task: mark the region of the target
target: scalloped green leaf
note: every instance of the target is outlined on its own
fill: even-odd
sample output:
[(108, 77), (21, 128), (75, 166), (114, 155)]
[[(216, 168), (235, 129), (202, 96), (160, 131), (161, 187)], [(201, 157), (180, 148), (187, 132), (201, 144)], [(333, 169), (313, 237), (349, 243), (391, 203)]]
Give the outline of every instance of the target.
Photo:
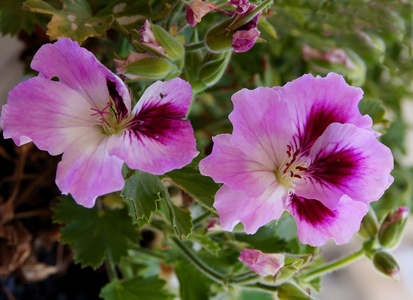
[(112, 15), (92, 16), (91, 8), (86, 0), (62, 0), (62, 9), (58, 9), (46, 2), (41, 0), (27, 0), (23, 5), (33, 12), (52, 15), (52, 19), (47, 26), (47, 33), (53, 41), (63, 37), (68, 37), (76, 41), (80, 44), (89, 37), (103, 36), (109, 27), (113, 19)]
[(75, 261), (84, 267), (89, 266), (96, 268), (103, 263), (105, 258), (107, 258), (116, 264), (120, 261), (121, 257), (127, 255), (128, 245), (131, 243), (139, 243), (139, 235), (125, 209), (119, 210), (115, 210), (99, 211), (96, 206), (90, 209), (77, 205), (71, 197), (61, 197), (61, 202), (54, 207), (54, 222), (65, 224), (65, 226), (60, 230), (62, 243), (70, 244), (75, 253), (74, 257)]
[(180, 169), (169, 172), (162, 176), (162, 177), (170, 180), (179, 187), (191, 196), (201, 205), (210, 210), (214, 211), (213, 205), (214, 201), (214, 197), (216, 193), (220, 186), (216, 183), (209, 177), (204, 176), (200, 174), (198, 164), (199, 166), (199, 161), (204, 157), (198, 156), (188, 165)]
[(164, 186), (161, 181), (157, 176), (144, 172), (138, 170), (127, 180), (121, 193), (121, 196), (125, 198), (131, 208), (129, 214), (138, 219), (142, 219), (148, 223), (152, 214), (157, 211), (157, 202), (162, 199), (164, 194), (166, 191)]
[(123, 280), (115, 280), (106, 285), (101, 291), (99, 296), (105, 300), (165, 300), (174, 299), (173, 295), (168, 292), (164, 289), (165, 281), (158, 279), (160, 278), (154, 277), (143, 278), (141, 277), (135, 277), (135, 278)]

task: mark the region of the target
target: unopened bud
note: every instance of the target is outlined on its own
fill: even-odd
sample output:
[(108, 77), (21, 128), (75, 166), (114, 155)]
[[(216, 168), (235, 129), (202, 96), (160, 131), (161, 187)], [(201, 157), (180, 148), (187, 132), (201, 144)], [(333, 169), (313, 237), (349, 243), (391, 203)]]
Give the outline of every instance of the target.
[(394, 212), (390, 212), (385, 218), (380, 228), (379, 233), (379, 241), (382, 246), (389, 249), (393, 249), (398, 245), (401, 240), (407, 220), (408, 219), (409, 209), (406, 207), (400, 207)]
[(293, 300), (291, 299), (298, 300), (314, 300), (314, 298), (307, 292), (303, 290), (294, 284), (289, 282), (285, 282), (287, 283), (282, 284), (279, 288), (277, 295), (280, 300)]
[(210, 86), (216, 83), (222, 76), (229, 62), (231, 56), (231, 52), (229, 50), (228, 52), (222, 53), (212, 54), (207, 62), (203, 64), (200, 70), (199, 77), (202, 82), (207, 86)]
[(253, 249), (243, 249), (238, 259), (247, 265), (252, 270), (258, 274), (263, 277), (267, 276), (271, 276), (275, 277), (280, 269), (280, 268), (284, 266), (284, 260), (285, 256), (283, 254), (271, 253), (264, 253), (259, 250)]
[(146, 50), (155, 53), (155, 54), (163, 56), (173, 62), (183, 59), (185, 53), (184, 46), (173, 36), (161, 27), (146, 20), (144, 24), (139, 31), (142, 37), (140, 41), (140, 46)]
[(378, 231), (378, 223), (376, 215), (373, 209), (371, 207), (366, 215), (362, 220), (359, 232), (358, 233), (362, 236), (366, 238), (368, 238), (375, 237)]
[(373, 259), (372, 260), (375, 267), (380, 273), (384, 275), (392, 278), (397, 281), (399, 281), (400, 277), (400, 268), (398, 264), (392, 255), (387, 252), (382, 251), (378, 251), (373, 255)]
[(167, 60), (160, 57), (148, 57), (136, 61), (121, 68), (125, 70), (123, 73), (127, 78), (134, 79), (144, 79), (155, 80), (162, 79), (168, 75), (172, 71), (177, 68)]

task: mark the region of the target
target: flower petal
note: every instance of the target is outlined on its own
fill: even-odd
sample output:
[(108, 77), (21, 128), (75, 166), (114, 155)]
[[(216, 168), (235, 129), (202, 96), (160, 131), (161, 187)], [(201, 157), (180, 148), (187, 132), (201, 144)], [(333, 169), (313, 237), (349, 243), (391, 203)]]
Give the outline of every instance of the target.
[(264, 277), (270, 275), (275, 276), (284, 265), (285, 256), (281, 254), (273, 253), (264, 253), (259, 250), (253, 249), (245, 249), (242, 250), (238, 259), (247, 265), (255, 272), (260, 275)]
[(297, 224), (297, 233), (301, 242), (313, 246), (321, 246), (325, 244), (329, 238), (333, 238), (338, 245), (349, 242), (354, 233), (359, 230), (362, 219), (369, 209), (368, 205), (360, 202), (351, 200), (348, 196), (343, 196), (335, 210), (331, 210), (326, 207), (320, 202), (316, 200), (303, 198), (293, 194), (286, 204), (286, 208), (293, 216)]
[(215, 182), (221, 182), (230, 186), (233, 191), (244, 191), (248, 197), (255, 198), (260, 196), (266, 191), (269, 186), (273, 185), (276, 181), (275, 174), (272, 168), (261, 164), (252, 158), (248, 157), (243, 151), (231, 144), (231, 134), (220, 134), (213, 138), (214, 146), (211, 155), (200, 161), (199, 166), (201, 174), (212, 177)]
[(58, 165), (56, 179), (56, 183), (63, 194), (71, 194), (77, 203), (89, 208), (94, 206), (96, 197), (102, 195), (122, 189), (124, 183), (124, 179), (121, 172), (123, 161), (115, 156), (109, 156), (107, 149), (107, 137), (101, 134), (97, 134), (97, 132), (90, 131), (84, 133), (77, 142), (71, 145), (64, 153), (61, 161)]
[(110, 96), (107, 87), (107, 81), (114, 82), (117, 91), (122, 98), (127, 110), (130, 111), (131, 107), (131, 102), (128, 90), (124, 83), (108, 69), (97, 60), (93, 54), (84, 48), (80, 47), (77, 42), (73, 41), (68, 38), (61, 38), (53, 44), (47, 44), (42, 46), (35, 55), (31, 64), (31, 68), (40, 72), (39, 76), (49, 79), (57, 76), (60, 82), (75, 90), (79, 93), (89, 102), (90, 106), (97, 109), (101, 109), (107, 105)]
[(1, 125), (4, 131), (3, 134), (5, 138), (12, 138), (17, 145), (21, 145), (32, 140), (39, 149), (48, 151), (52, 155), (56, 155), (60, 154), (72, 143), (82, 136), (85, 130), (94, 126), (94, 117), (90, 115), (93, 113), (87, 101), (77, 92), (64, 84), (38, 77), (35, 77), (23, 82), (13, 89), (9, 94), (8, 103), (3, 106), (2, 113)]
[(373, 132), (358, 128), (351, 124), (341, 124), (335, 123), (330, 125), (312, 147), (308, 156), (312, 159), (306, 176), (301, 180), (297, 182), (295, 193), (300, 196), (321, 201), (327, 207), (333, 210), (344, 194), (357, 201), (368, 203), (379, 199), (392, 182), (394, 178), (389, 174), (393, 168), (393, 158), (390, 150), (376, 139)]
[(242, 191), (234, 191), (229, 186), (224, 184), (217, 192), (215, 198), (214, 206), (218, 211), (221, 225), (224, 230), (231, 231), (241, 221), (244, 225), (244, 229), (246, 233), (251, 234), (255, 233), (260, 227), (272, 220), (278, 219), (284, 211), (283, 203), (287, 195), (287, 190), (282, 186), (274, 182), (274, 184), (268, 188), (263, 195), (257, 198), (250, 198)]
[(309, 149), (315, 141), (331, 123), (350, 123), (355, 125), (360, 128), (364, 128), (371, 131), (372, 121), (368, 115), (362, 116), (358, 108), (358, 102), (362, 99), (363, 92), (361, 89), (347, 85), (343, 77), (334, 73), (330, 73), (324, 78), (318, 77), (314, 78), (311, 74), (307, 74), (291, 82), (280, 88), (275, 88), (280, 94), (282, 98), (287, 100), (291, 108), (293, 121), (296, 129), (296, 140), (303, 152)]
[(249, 157), (253, 158), (258, 162), (270, 169), (275, 170), (287, 157), (287, 147), (293, 133), (292, 123), (287, 101), (281, 100), (277, 92), (270, 88), (258, 88), (254, 90), (243, 89), (232, 96), (232, 100), (234, 104), (234, 111), (228, 116), (234, 127), (231, 142), (235, 148), (239, 148)]
[(133, 119), (129, 122), (127, 130), (120, 136), (115, 135), (110, 138), (109, 151), (110, 155), (115, 155), (125, 161), (130, 168), (137, 169), (154, 174), (163, 174), (174, 169), (181, 168), (191, 162), (199, 153), (196, 149), (196, 143), (193, 130), (189, 121), (184, 119), (188, 109), (192, 96), (192, 91), (189, 84), (181, 79), (176, 78), (166, 82), (156, 82), (147, 89), (133, 111), (135, 115)]

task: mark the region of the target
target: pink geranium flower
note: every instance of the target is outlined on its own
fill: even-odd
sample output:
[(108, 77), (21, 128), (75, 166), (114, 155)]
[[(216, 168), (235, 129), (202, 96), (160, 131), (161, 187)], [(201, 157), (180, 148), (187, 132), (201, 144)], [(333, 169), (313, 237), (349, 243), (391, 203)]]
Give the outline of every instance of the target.
[(272, 276), (276, 276), (280, 269), (284, 266), (284, 262), (285, 256), (281, 254), (264, 253), (259, 250), (251, 249), (242, 250), (238, 259), (244, 263), (249, 266), (249, 268), (258, 274), (263, 277), (270, 275)]
[(347, 85), (342, 77), (331, 72), (324, 78), (305, 75), (281, 87), (270, 88), (244, 89), (233, 95), (234, 110), (229, 116), (234, 128), (232, 134), (222, 134), (214, 137), (214, 147), (211, 155), (200, 162), (201, 173), (212, 177), (215, 181), (225, 183), (216, 194), (214, 205), (220, 216), (221, 227), (226, 230), (232, 230), (238, 222), (242, 222), (246, 232), (251, 234), (271, 220), (278, 219), (285, 210), (289, 211), (296, 220), (300, 241), (315, 246), (323, 245), (329, 238), (334, 238), (337, 244), (346, 243), (359, 228), (362, 217), (368, 212), (368, 203), (378, 200), (393, 181), (390, 171), (393, 167), (393, 158), (390, 150), (376, 139), (377, 134), (371, 129), (372, 121), (369, 116), (362, 116), (357, 107), (363, 93), (361, 89)]
[(131, 168), (155, 174), (162, 174), (173, 169), (180, 168), (191, 162), (197, 154), (193, 130), (189, 121), (184, 120), (192, 95), (191, 87), (188, 83), (178, 78), (165, 82), (156, 82), (146, 89), (140, 100), (132, 110), (130, 97), (127, 87), (121, 80), (98, 61), (93, 54), (67, 38), (62, 38), (55, 43), (42, 46), (33, 59), (31, 67), (39, 72), (38, 76), (21, 83), (9, 93), (8, 103), (2, 107), (1, 124), (5, 138), (12, 138), (18, 146), (33, 141), (39, 149), (48, 151), (52, 155), (64, 154), (57, 170), (56, 182), (62, 193), (72, 195), (76, 202), (86, 207), (92, 207), (97, 196), (122, 189), (124, 182), (121, 171), (124, 162)]

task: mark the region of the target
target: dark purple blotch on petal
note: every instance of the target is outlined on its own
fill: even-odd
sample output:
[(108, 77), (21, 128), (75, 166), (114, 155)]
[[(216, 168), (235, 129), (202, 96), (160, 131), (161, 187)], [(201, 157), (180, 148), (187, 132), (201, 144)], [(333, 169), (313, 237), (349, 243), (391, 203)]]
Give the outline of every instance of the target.
[(305, 123), (305, 127), (299, 133), (299, 139), (302, 151), (304, 153), (309, 150), (314, 143), (322, 134), (331, 123), (346, 123), (346, 120), (341, 116), (340, 111), (334, 111), (325, 107), (321, 107), (313, 106), (309, 114)]
[[(146, 106), (143, 106), (141, 110), (133, 118), (129, 123), (128, 128), (140, 139), (142, 135), (156, 140), (162, 143), (174, 130), (178, 130), (184, 124), (190, 121), (184, 119), (186, 115), (176, 110), (170, 102), (159, 105), (155, 103), (154, 104), (147, 102)], [(161, 98), (167, 95), (160, 94)]]
[(292, 208), (296, 213), (298, 218), (302, 221), (315, 225), (323, 223), (324, 224), (328, 224), (333, 221), (336, 217), (336, 211), (333, 211), (324, 206), (320, 201), (312, 199), (308, 199), (300, 197), (292, 193), (291, 198), (291, 204)]
[(338, 150), (339, 144), (328, 153), (323, 153), (325, 152), (318, 153), (313, 162), (308, 168), (309, 180), (315, 180), (322, 184), (328, 183), (337, 187), (346, 186), (347, 179), (351, 177), (358, 176), (360, 169), (360, 162), (362, 162), (364, 158), (360, 152), (352, 148), (340, 147), (342, 148)]
[(115, 105), (115, 110), (117, 110), (113, 112), (115, 115), (117, 120), (121, 120), (126, 118), (127, 117), (129, 113), (122, 98), (116, 88), (116, 83), (111, 81), (107, 78), (107, 85), (110, 97), (111, 97)]

